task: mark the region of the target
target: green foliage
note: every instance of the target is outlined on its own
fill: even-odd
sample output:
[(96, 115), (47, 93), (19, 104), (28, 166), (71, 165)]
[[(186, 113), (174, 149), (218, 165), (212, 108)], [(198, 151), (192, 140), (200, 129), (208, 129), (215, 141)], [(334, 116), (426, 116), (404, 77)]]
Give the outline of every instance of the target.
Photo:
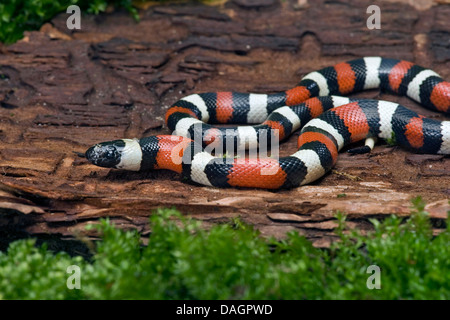
[(58, 13), (65, 12), (68, 6), (74, 4), (80, 6), (81, 9), (90, 13), (97, 14), (106, 10), (108, 4), (112, 4), (115, 8), (126, 8), (138, 22), (139, 18), (136, 8), (132, 7), (132, 0), (95, 0), (91, 1), (83, 0), (2, 0), (0, 4), (0, 41), (9, 44), (21, 39), (24, 31), (38, 29), (44, 23), (52, 18)]
[[(336, 214), (340, 225), (336, 231), (339, 238), (328, 250), (314, 248), (310, 242), (296, 232), (288, 233), (286, 239), (282, 241), (260, 237), (256, 230), (238, 219), (204, 230), (199, 222), (187, 219), (174, 209), (161, 209), (154, 213), (150, 220), (152, 232), (147, 246), (141, 245), (139, 232), (118, 230), (107, 219), (94, 226), (102, 233), (102, 240), (96, 243), (92, 258), (88, 261), (60, 253), (51, 253), (45, 246), (37, 247), (30, 240), (13, 242), (6, 253), (0, 253), (0, 297), (4, 299), (450, 299), (450, 224), (438, 235), (433, 237), (430, 222), (422, 201), (418, 197), (413, 203), (412, 216), (406, 220), (393, 216), (382, 221), (372, 220), (374, 231), (364, 236), (357, 230), (348, 230), (345, 226), (345, 216), (341, 213)], [(68, 289), (65, 284), (69, 275), (66, 270), (69, 265), (79, 265), (81, 272), (81, 289)], [(369, 265), (377, 265), (381, 270), (381, 289), (369, 289), (366, 284), (371, 273), (366, 273)]]
[(392, 147), (397, 145), (397, 142), (395, 132), (391, 132), (391, 137), (387, 139), (386, 138), (386, 143), (390, 146)]
[(81, 298), (83, 293), (78, 290), (68, 290), (66, 286), (66, 279), (69, 275), (66, 272), (67, 267), (74, 264), (82, 267), (86, 264), (81, 257), (70, 258), (67, 254), (61, 253), (54, 254), (47, 250), (46, 246), (36, 247), (33, 240), (24, 240), (14, 242), (9, 246), (7, 254), (0, 253), (0, 298), (5, 299), (15, 298), (24, 299), (70, 299)]

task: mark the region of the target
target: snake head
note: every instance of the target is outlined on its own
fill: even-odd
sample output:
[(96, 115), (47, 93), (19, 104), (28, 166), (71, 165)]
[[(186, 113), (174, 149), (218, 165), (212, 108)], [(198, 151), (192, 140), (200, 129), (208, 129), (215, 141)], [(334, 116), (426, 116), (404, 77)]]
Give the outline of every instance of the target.
[(86, 159), (93, 164), (101, 167), (114, 168), (137, 171), (140, 169), (142, 157), (142, 152), (139, 143), (137, 139), (120, 139), (122, 140), (117, 140), (99, 143), (89, 148), (85, 153)]
[(115, 168), (119, 164), (121, 160), (121, 152), (126, 144), (121, 140), (115, 140), (113, 141), (103, 142), (95, 145), (89, 148), (85, 153), (87, 160), (93, 164), (102, 167), (111, 168)]

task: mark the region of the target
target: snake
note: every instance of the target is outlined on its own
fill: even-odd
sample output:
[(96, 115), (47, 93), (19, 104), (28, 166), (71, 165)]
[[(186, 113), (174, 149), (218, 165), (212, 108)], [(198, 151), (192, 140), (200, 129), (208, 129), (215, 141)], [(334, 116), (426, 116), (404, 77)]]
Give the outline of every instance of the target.
[[(397, 103), (381, 100), (350, 98), (345, 95), (365, 90), (375, 89), (408, 97), (428, 109), (450, 115), (450, 82), (445, 81), (435, 72), (408, 61), (378, 57), (363, 57), (311, 72), (304, 76), (295, 87), (286, 91), (273, 93), (208, 92), (188, 95), (175, 102), (166, 112), (165, 121), (172, 134), (151, 136), (138, 139), (122, 139), (96, 143), (85, 152), (86, 159), (95, 166), (135, 171), (165, 169), (180, 173), (183, 179), (201, 185), (220, 188), (231, 187), (237, 188), (290, 189), (314, 182), (331, 170), (337, 161), (339, 151), (348, 145), (365, 139), (365, 145), (348, 150), (354, 153), (365, 153), (371, 151), (378, 139), (388, 140), (413, 152), (450, 155), (450, 121), (441, 121), (421, 115)], [(285, 158), (258, 152), (284, 140), (300, 128), (297, 151)], [(240, 150), (244, 150), (243, 154), (235, 155)]]

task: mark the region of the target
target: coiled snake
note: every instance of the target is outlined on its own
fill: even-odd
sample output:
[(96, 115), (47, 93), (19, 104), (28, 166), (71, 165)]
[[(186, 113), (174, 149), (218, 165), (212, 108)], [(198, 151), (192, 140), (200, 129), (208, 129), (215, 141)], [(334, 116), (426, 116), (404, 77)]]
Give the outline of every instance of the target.
[[(437, 154), (450, 154), (450, 121), (439, 121), (426, 118), (398, 104), (385, 101), (362, 99), (351, 99), (340, 96), (363, 90), (378, 88), (401, 95), (405, 95), (429, 109), (450, 114), (450, 83), (445, 81), (435, 72), (406, 61), (376, 57), (365, 57), (308, 73), (294, 89), (272, 94), (261, 94), (226, 92), (191, 94), (174, 103), (166, 112), (166, 124), (176, 135), (160, 135), (137, 139), (124, 139), (99, 143), (88, 149), (85, 154), (88, 160), (98, 166), (129, 170), (170, 169), (199, 184), (218, 187), (244, 187), (274, 189), (295, 187), (309, 183), (319, 178), (332, 168), (336, 162), (339, 150), (348, 144), (366, 139), (366, 147), (353, 150), (360, 152), (370, 151), (376, 138), (389, 139), (394, 136), (396, 143), (415, 152)], [(241, 150), (247, 148), (254, 150), (273, 143), (274, 139), (282, 140), (302, 127), (298, 142), (298, 151), (288, 157), (222, 157), (218, 151)], [(251, 126), (218, 127), (211, 124), (226, 124), (262, 124)], [(213, 156), (208, 150), (215, 150), (217, 156)]]

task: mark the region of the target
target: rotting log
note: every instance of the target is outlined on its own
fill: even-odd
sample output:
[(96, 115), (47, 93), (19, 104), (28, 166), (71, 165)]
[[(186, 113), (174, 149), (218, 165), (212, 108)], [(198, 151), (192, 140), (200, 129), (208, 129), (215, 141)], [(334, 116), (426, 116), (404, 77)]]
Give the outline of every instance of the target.
[[(149, 233), (148, 217), (155, 208), (174, 206), (187, 215), (204, 222), (205, 227), (237, 217), (259, 229), (262, 235), (282, 238), (288, 230), (296, 230), (311, 240), (316, 247), (327, 247), (335, 239), (336, 211), (347, 213), (349, 227), (370, 230), (369, 218), (391, 215), (409, 216), (412, 197), (420, 195), (427, 201), (436, 234), (444, 228), (450, 194), (450, 158), (441, 156), (415, 155), (395, 147), (380, 145), (371, 154), (351, 156), (342, 152), (334, 170), (314, 184), (291, 190), (276, 191), (211, 188), (184, 182), (174, 173), (162, 171), (134, 173), (95, 167), (76, 155), (99, 141), (170, 133), (164, 123), (164, 113), (172, 103), (187, 94), (210, 91), (274, 92), (293, 87), (307, 72), (353, 58), (374, 55), (410, 60), (433, 69), (446, 79), (450, 79), (450, 32), (450, 6), (442, 3), (425, 9), (398, 2), (380, 2), (383, 17), (381, 30), (367, 30), (366, 25), (368, 1), (329, 2), (325, 1), (255, 1), (235, 0), (216, 7), (197, 4), (152, 6), (141, 12), (141, 22), (137, 24), (124, 11), (95, 16), (82, 16), (82, 30), (74, 32), (66, 29), (66, 14), (61, 14), (36, 32), (28, 32), (23, 40), (0, 49), (0, 225), (3, 230), (19, 230), (35, 236), (48, 234), (71, 240), (81, 233), (94, 238), (96, 233), (85, 231), (85, 225), (107, 216), (121, 228), (137, 228), (145, 238)], [(445, 118), (422, 108), (406, 98), (370, 90), (357, 96), (392, 100), (436, 119)], [(282, 146), (281, 156), (294, 152), (296, 143), (296, 134)]]

